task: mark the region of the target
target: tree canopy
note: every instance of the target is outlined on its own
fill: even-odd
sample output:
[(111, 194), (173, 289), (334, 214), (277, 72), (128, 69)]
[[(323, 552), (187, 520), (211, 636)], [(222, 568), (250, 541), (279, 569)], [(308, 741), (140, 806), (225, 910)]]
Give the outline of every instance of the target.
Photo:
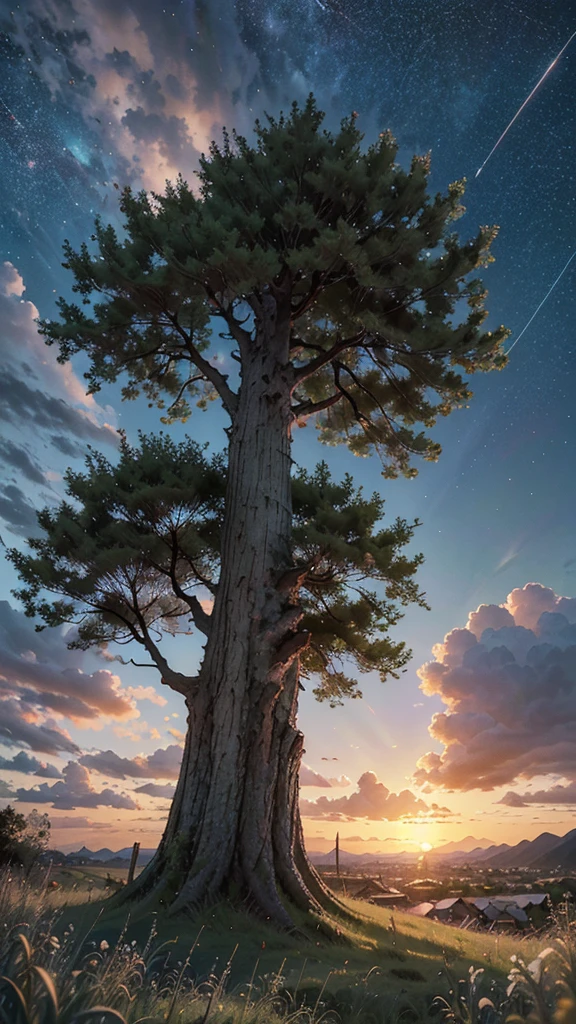
[[(86, 648), (93, 644), (136, 642), (148, 655), (166, 684), (188, 693), (191, 679), (171, 669), (159, 642), (163, 631), (208, 633), (212, 604), (220, 573), (220, 542), (225, 503), (226, 469), (221, 455), (208, 458), (204, 449), (189, 439), (180, 444), (162, 435), (141, 435), (139, 446), (131, 446), (123, 435), (119, 461), (113, 465), (100, 452), (89, 450), (85, 473), (68, 471), (65, 480), (68, 499), (38, 514), (43, 536), (29, 540), (30, 553), (13, 549), (8, 553), (25, 585), (17, 594), (29, 615), (38, 615), (46, 625), (77, 624), (70, 646)], [(300, 470), (293, 479), (292, 571), (287, 574), (286, 586), (299, 591), (302, 614), (299, 633), (308, 641), (301, 651), (301, 672), (316, 679), (315, 696), (334, 704), (346, 696), (361, 696), (354, 673), (377, 670), (383, 679), (400, 671), (411, 654), (403, 642), (390, 640), (389, 629), (400, 619), (402, 605), (425, 602), (413, 578), (423, 558), (402, 553), (418, 524), (399, 519), (383, 529), (384, 501), (376, 492), (368, 499), (347, 475), (341, 483), (334, 482), (324, 462), (312, 474)], [(46, 590), (59, 596), (54, 602), (45, 598)]]
[(120, 202), (126, 225), (122, 235), (98, 221), (92, 240), (95, 246), (65, 247), (66, 263), (73, 273), (80, 304), (59, 300), (60, 320), (41, 325), (47, 342), (59, 344), (62, 361), (81, 350), (90, 357), (89, 386), (92, 391), (126, 373), (124, 396), (131, 399), (141, 391), (165, 409), (165, 420), (186, 419), (193, 401), (201, 406), (217, 396), (232, 418), (238, 405), (238, 390), (215, 361), (214, 323), (220, 323), (239, 364), (245, 364), (267, 304), (274, 300), (276, 329), (285, 337), (289, 361), (286, 371), (293, 416), (300, 424), (315, 416), (322, 440), (330, 444), (347, 443), (356, 454), (381, 453), (387, 475), (413, 474), (412, 456), (437, 459), (440, 446), (418, 427), (431, 428), (437, 417), (467, 403), (471, 393), (457, 366), (470, 373), (503, 366), (506, 328), (483, 332), (485, 288), (471, 273), (491, 262), (490, 247), (498, 229), (483, 226), (472, 240), (460, 243), (451, 226), (462, 213), (463, 180), (430, 199), (428, 193), (429, 156), (414, 158), (408, 172), (396, 164), (397, 145), (389, 131), (365, 149), (355, 114), (344, 120), (336, 134), (322, 129), (323, 116), (311, 96), (302, 109), (295, 102), (289, 115), (255, 123), (255, 145), (232, 131), (202, 159), (195, 190), (181, 178), (161, 195), (124, 189)]

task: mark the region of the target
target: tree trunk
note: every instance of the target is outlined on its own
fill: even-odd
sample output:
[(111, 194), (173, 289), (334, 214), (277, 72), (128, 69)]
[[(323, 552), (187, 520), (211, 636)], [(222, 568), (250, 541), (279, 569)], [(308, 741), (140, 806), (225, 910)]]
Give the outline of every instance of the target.
[(157, 855), (137, 881), (135, 892), (154, 889), (176, 911), (229, 894), (246, 900), (251, 908), (283, 927), (293, 927), (292, 907), (318, 911), (329, 902), (329, 893), (305, 857), (298, 805), (298, 778), (304, 739), (296, 727), (298, 687), (298, 651), (307, 638), (297, 630), (301, 615), (295, 589), (282, 582), (292, 565), (290, 550), (291, 526), (291, 382), (288, 355), (288, 330), (276, 322), (276, 305), (268, 296), (251, 350), (244, 353), (239, 401), (229, 434), (228, 484), (222, 542), (221, 574), (211, 617), (211, 627), (197, 688), (188, 696), (189, 726), (180, 776), (166, 829)]

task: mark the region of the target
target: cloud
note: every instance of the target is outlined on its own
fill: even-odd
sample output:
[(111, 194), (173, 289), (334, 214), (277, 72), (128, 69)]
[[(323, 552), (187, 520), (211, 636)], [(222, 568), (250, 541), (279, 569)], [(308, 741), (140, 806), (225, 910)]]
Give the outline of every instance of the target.
[(571, 805), (576, 805), (576, 782), (565, 786), (561, 785), (556, 785), (547, 790), (542, 790), (520, 794), (512, 791), (508, 792), (496, 803), (511, 807), (524, 807), (530, 804), (549, 804), (554, 805), (558, 804)]
[(33, 705), (21, 699), (16, 700), (4, 699), (0, 701), (0, 739), (7, 747), (24, 746), (37, 752), (57, 757), (64, 752), (74, 754), (79, 753), (79, 748), (66, 731), (60, 728), (52, 719), (45, 716)]
[(558, 596), (550, 589), (535, 582), (512, 591), (503, 605), (483, 605), (470, 615), (466, 629), (454, 628), (433, 650), (435, 660), (420, 668), (421, 688), (427, 696), (440, 695), (446, 710), (432, 716), (429, 733), (443, 748), (442, 753), (430, 752), (419, 759), (414, 778), (419, 785), (430, 784), (456, 790), (491, 789), (523, 779), (550, 774), (576, 780), (576, 600)]
[(15, 296), (20, 298), (25, 289), (23, 278), (15, 266), (10, 261), (5, 261), (0, 267), (0, 294), (5, 297), (10, 297)]
[(19, 471), (24, 477), (33, 483), (44, 485), (46, 484), (46, 477), (39, 465), (27, 449), (19, 445), (8, 439), (0, 439), (0, 460)]
[(3, 780), (0, 780), (0, 799), (10, 798), (14, 798), (16, 794), (8, 783)]
[(51, 814), (50, 818), (51, 824), (51, 833), (53, 837), (55, 832), (61, 829), (79, 829), (91, 831), (101, 829), (110, 831), (110, 822), (98, 822), (84, 816), (65, 816), (55, 817)]
[(131, 758), (121, 757), (111, 750), (85, 754), (79, 759), (81, 764), (108, 777), (120, 779), (133, 778), (168, 779), (176, 780), (179, 774), (182, 757), (182, 747), (177, 744), (172, 744), (165, 748), (159, 748), (150, 755)]
[(300, 800), (301, 815), (330, 820), (348, 820), (366, 818), (370, 820), (397, 820), (405, 816), (429, 811), (428, 805), (409, 790), (405, 790), (397, 794), (391, 793), (377, 778), (374, 772), (365, 772), (359, 779), (356, 791), (350, 795), (330, 799), (323, 796), (314, 801)]
[(51, 786), (45, 783), (31, 789), (18, 788), (17, 793), (17, 801), (37, 804), (50, 803), (58, 810), (73, 810), (79, 807), (94, 808), (102, 806), (129, 810), (138, 809), (139, 805), (127, 794), (120, 793), (108, 788), (98, 791), (93, 787), (88, 770), (83, 766), (75, 762), (69, 762), (63, 770), (64, 781), (60, 781)]
[(39, 753), (56, 754), (60, 752), (79, 753), (78, 747), (56, 720), (63, 717), (85, 728), (100, 729), (108, 721), (131, 721), (139, 717), (137, 700), (153, 698), (155, 703), (162, 703), (164, 697), (155, 699), (152, 687), (123, 687), (120, 677), (107, 669), (85, 672), (82, 667), (87, 656), (83, 651), (68, 651), (62, 630), (48, 628), (39, 633), (35, 631), (32, 621), (5, 601), (0, 601), (0, 738), (10, 746), (26, 746)]
[(137, 788), (135, 792), (158, 798), (170, 799), (174, 796), (175, 786), (170, 784), (164, 784), (148, 783)]
[(58, 779), (62, 779), (62, 772), (54, 765), (43, 762), (23, 751), (21, 751), (9, 759), (0, 756), (0, 770), (7, 771), (9, 770), (31, 775), (32, 774), (43, 778)]
[(330, 777), (328, 781), (331, 787), (336, 788), (344, 788), (348, 787), (352, 784), (350, 779), (346, 775), (342, 774), (341, 776), (337, 777)]
[(7, 484), (0, 489), (0, 516), (14, 534), (26, 537), (38, 537), (41, 533), (37, 520), (36, 509), (28, 500), (20, 488), (14, 484)]
[(299, 778), (300, 786), (312, 786), (330, 788), (331, 786), (331, 782), (323, 776), (304, 764), (302, 764)]

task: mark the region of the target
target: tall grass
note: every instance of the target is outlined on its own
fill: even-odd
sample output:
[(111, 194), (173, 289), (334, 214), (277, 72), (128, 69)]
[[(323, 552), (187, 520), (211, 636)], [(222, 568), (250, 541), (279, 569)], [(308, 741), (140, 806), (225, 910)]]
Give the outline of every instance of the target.
[[(337, 970), (330, 970), (321, 985), (306, 982), (304, 961), (299, 978), (289, 986), (280, 956), (278, 970), (264, 972), (256, 962), (252, 974), (240, 984), (231, 983), (236, 946), (223, 968), (196, 975), (195, 953), (204, 929), (200, 928), (186, 955), (179, 959), (175, 940), (160, 943), (154, 925), (144, 945), (128, 940), (128, 923), (114, 944), (95, 936), (95, 930), (67, 924), (67, 905), (88, 897), (86, 893), (51, 891), (49, 875), (35, 885), (7, 872), (0, 880), (0, 1024), (576, 1024), (576, 922), (566, 906), (542, 940), (539, 955), (531, 959), (522, 956), (527, 944), (520, 942), (510, 962), (508, 978), (490, 968), (489, 956), (485, 968), (472, 967), (462, 978), (449, 958), (438, 975), (436, 990), (426, 995), (411, 978), (409, 961), (402, 965), (405, 988), (386, 991), (383, 963), (377, 963), (354, 979)], [(230, 934), (223, 932), (222, 944), (229, 942)], [(423, 980), (415, 968), (414, 977)]]

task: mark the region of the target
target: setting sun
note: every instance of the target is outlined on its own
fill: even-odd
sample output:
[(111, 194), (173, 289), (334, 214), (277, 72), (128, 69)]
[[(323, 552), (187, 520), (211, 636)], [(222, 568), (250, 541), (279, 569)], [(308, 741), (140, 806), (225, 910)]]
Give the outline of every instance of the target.
[(420, 848), (423, 853), (426, 853), (432, 850), (432, 848), (433, 848), (431, 844), (427, 842), (424, 842), (420, 843)]

